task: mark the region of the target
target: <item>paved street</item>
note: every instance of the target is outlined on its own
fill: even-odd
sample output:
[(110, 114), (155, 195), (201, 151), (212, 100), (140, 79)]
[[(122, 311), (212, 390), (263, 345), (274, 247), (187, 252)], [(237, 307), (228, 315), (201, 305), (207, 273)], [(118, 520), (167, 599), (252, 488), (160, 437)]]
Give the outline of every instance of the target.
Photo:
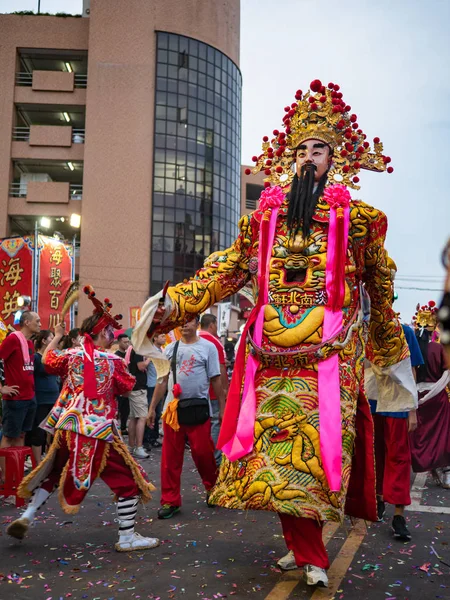
[[(315, 600), (415, 600), (450, 599), (450, 493), (435, 486), (431, 480), (419, 475), (414, 482), (413, 493), (416, 509), (407, 514), (413, 538), (410, 543), (396, 542), (391, 536), (389, 522), (367, 526), (359, 520), (353, 528), (348, 520), (341, 529), (329, 524), (324, 531), (332, 564), (329, 574), (330, 589), (316, 591), (306, 588), (297, 570), (283, 575), (276, 566), (276, 559), (286, 553), (278, 519), (273, 513), (231, 511), (207, 508), (200, 481), (187, 450), (183, 483), (184, 503), (182, 511), (171, 520), (159, 521), (156, 517), (159, 497), (149, 506), (140, 510), (137, 529), (141, 534), (158, 536), (163, 542), (156, 550), (126, 554), (115, 553), (113, 545), (116, 540), (115, 511), (106, 486), (101, 482), (95, 484), (80, 513), (73, 517), (63, 514), (54, 497), (49, 501), (27, 540), (23, 542), (13, 541), (5, 535), (5, 527), (18, 513), (11, 505), (0, 504), (1, 537), (0, 542), (0, 600), (56, 600), (68, 598), (75, 600), (129, 600), (140, 599), (207, 600), (226, 598), (264, 600), (310, 599)], [(154, 450), (150, 458), (141, 462), (158, 485), (160, 450)]]

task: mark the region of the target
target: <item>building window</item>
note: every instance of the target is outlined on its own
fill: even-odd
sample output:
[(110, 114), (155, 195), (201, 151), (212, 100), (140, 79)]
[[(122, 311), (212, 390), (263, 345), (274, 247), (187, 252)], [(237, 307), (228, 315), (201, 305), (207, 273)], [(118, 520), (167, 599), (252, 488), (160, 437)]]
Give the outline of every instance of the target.
[(256, 184), (252, 184), (246, 183), (246, 198), (245, 205), (246, 209), (252, 210), (256, 210), (258, 201), (260, 197), (261, 193), (264, 189), (264, 187), (260, 185)]
[(206, 257), (212, 252), (231, 245), (237, 234), (237, 224), (240, 216), (241, 74), (236, 65), (225, 55), (211, 46), (187, 37), (163, 32), (157, 32), (157, 66), (155, 119), (153, 200), (151, 294), (156, 293), (168, 279), (175, 283), (193, 275), (203, 264)]
[(184, 68), (188, 69), (189, 67), (189, 56), (186, 51), (181, 51), (183, 52), (179, 52), (178, 59), (178, 64), (179, 68)]

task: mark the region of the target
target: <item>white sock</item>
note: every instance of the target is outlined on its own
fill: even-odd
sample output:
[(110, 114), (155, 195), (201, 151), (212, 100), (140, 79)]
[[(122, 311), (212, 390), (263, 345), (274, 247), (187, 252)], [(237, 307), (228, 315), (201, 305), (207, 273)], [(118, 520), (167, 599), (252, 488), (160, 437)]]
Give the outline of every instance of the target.
[(25, 511), (21, 516), (21, 518), (25, 518), (29, 520), (29, 521), (33, 521), (39, 508), (43, 505), (50, 495), (51, 493), (41, 488), (37, 488), (34, 492), (32, 497)]
[(134, 528), (137, 511), (137, 507), (139, 500), (138, 496), (126, 498), (120, 497), (117, 504), (117, 512), (119, 523), (119, 537), (122, 538), (130, 536), (134, 534)]

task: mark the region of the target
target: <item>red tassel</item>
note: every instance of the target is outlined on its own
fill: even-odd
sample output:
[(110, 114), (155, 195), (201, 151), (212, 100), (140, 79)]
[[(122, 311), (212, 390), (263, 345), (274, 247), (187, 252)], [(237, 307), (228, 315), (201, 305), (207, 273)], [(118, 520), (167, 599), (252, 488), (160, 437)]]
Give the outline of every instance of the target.
[(344, 210), (341, 206), (336, 209), (336, 243), (332, 268), (333, 276), (330, 292), (331, 292), (330, 305), (331, 309), (335, 312), (342, 309), (345, 291), (345, 284), (340, 286), (340, 282), (345, 281), (346, 244), (345, 234), (345, 225)]
[(95, 360), (94, 356), (95, 348), (92, 338), (89, 334), (85, 334), (84, 339), (85, 354), (83, 359), (84, 373), (83, 371), (84, 381), (83, 389), (85, 398), (92, 399), (96, 399), (98, 395), (97, 390), (95, 372)]

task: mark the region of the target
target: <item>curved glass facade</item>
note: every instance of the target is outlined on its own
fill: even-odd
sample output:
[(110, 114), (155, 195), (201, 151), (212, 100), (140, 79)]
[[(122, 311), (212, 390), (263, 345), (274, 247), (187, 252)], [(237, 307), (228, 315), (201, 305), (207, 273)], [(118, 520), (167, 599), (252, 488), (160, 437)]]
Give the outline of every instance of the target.
[(160, 290), (166, 280), (177, 283), (193, 275), (212, 251), (228, 247), (236, 237), (240, 208), (241, 89), (242, 81), (239, 69), (226, 55), (211, 46), (191, 38), (163, 32), (157, 32), (157, 65), (154, 152), (151, 295)]

